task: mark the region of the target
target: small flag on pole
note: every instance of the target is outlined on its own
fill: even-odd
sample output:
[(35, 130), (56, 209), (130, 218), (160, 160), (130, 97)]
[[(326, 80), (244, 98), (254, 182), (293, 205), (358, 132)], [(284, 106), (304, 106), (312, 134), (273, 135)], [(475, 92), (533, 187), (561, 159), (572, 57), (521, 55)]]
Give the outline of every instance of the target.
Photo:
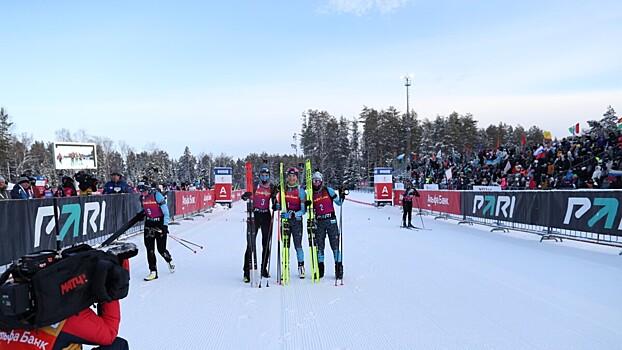
[(552, 135), (550, 131), (545, 131), (543, 132), (544, 140), (547, 141), (551, 141), (552, 139)]
[(569, 130), (572, 135), (576, 135), (579, 134), (580, 130), (580, 123), (578, 123), (574, 126), (569, 128)]
[(526, 139), (524, 134), (522, 134), (521, 137), (521, 143), (524, 147), (526, 144)]

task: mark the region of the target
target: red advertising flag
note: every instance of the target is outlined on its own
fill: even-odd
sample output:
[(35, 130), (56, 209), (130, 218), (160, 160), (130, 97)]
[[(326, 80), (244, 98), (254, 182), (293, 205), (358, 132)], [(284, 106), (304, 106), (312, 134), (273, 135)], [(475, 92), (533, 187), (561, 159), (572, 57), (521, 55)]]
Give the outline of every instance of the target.
[(526, 139), (524, 134), (522, 134), (521, 137), (521, 143), (524, 147), (526, 144)]

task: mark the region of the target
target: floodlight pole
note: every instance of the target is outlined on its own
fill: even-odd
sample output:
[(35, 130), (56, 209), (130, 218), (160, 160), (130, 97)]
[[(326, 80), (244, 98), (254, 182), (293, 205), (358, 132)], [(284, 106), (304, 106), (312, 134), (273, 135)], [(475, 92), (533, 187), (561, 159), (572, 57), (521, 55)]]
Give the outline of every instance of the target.
[(409, 88), (411, 85), (411, 81), (414, 76), (412, 73), (407, 75), (400, 77), (405, 80), (406, 92), (407, 111), (406, 129), (407, 133), (406, 154), (406, 165), (409, 167), (411, 163), (410, 158), (411, 160), (411, 125), (409, 115), (410, 110), (409, 109)]

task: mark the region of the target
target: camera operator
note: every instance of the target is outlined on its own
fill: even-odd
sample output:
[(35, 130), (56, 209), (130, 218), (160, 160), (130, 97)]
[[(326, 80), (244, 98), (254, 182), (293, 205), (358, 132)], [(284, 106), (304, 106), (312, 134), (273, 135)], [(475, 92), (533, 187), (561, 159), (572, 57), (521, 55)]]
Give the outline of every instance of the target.
[(90, 195), (97, 191), (97, 187), (98, 181), (97, 179), (88, 174), (83, 171), (80, 171), (74, 175), (74, 180), (78, 181), (79, 195)]
[[(129, 350), (129, 344), (125, 339), (118, 337), (119, 326), (121, 318), (119, 298), (119, 291), (124, 288), (123, 279), (113, 267), (113, 263), (103, 263), (106, 277), (101, 279), (102, 283), (94, 291), (98, 296), (97, 313), (89, 307), (57, 323), (33, 330), (25, 329), (0, 330), (0, 349), (21, 350), (49, 349), (53, 350), (72, 349), (82, 349), (81, 344), (99, 346), (94, 349), (107, 350)], [(128, 257), (135, 256), (136, 248), (134, 244), (129, 248), (135, 252), (115, 254), (122, 263), (123, 268), (129, 271), (129, 262)]]

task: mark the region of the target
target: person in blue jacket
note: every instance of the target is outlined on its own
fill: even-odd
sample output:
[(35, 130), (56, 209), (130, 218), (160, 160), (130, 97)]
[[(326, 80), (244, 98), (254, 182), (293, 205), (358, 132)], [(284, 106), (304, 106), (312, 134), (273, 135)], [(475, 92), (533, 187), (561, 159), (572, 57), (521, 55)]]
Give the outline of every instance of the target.
[(335, 265), (335, 275), (337, 279), (343, 279), (343, 267), (339, 243), (339, 236), (340, 234), (336, 218), (334, 204), (340, 207), (345, 199), (345, 191), (340, 191), (339, 196), (331, 187), (323, 185), (323, 175), (319, 172), (315, 172), (312, 176), (313, 202), (313, 208), (315, 216), (317, 229), (316, 234), (318, 254), (318, 266), (320, 279), (324, 276), (324, 256), (325, 240), (327, 235), (333, 253)]
[(141, 194), (140, 199), (141, 207), (138, 213), (142, 213), (145, 220), (144, 231), (144, 242), (147, 252), (147, 257), (150, 273), (145, 279), (147, 282), (158, 278), (155, 252), (156, 246), (159, 253), (165, 260), (171, 273), (175, 272), (175, 267), (172, 261), (172, 257), (170, 253), (167, 249), (167, 241), (169, 217), (169, 212), (165, 197), (158, 191), (152, 188), (146, 182), (139, 182), (137, 187)]
[(131, 193), (128, 185), (122, 178), (122, 174), (118, 172), (111, 172), (111, 181), (106, 183), (103, 190), (103, 194), (110, 194)]
[(21, 176), (18, 180), (11, 191), (11, 199), (33, 199), (34, 197), (31, 187), (30, 181), (27, 177)]
[(299, 183), (298, 176), (299, 170), (295, 167), (290, 167), (287, 171), (287, 182), (285, 188), (285, 196), (286, 206), (282, 207), (281, 218), (288, 219), (289, 231), (293, 239), (297, 257), (299, 277), (302, 279), (305, 278), (304, 259), (304, 254), (302, 246), (303, 222), (303, 218), (306, 213), (305, 200), (306, 202), (306, 192)]

